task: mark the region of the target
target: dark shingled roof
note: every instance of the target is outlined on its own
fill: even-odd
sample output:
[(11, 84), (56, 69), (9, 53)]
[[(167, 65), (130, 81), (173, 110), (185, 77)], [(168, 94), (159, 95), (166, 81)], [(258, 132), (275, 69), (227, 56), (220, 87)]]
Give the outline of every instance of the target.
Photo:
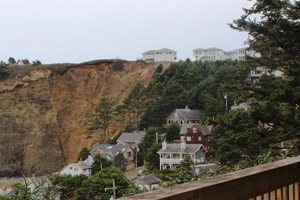
[(154, 184), (158, 184), (162, 182), (162, 180), (152, 174), (144, 176), (142, 176), (138, 177), (135, 181), (136, 184), (150, 185)]

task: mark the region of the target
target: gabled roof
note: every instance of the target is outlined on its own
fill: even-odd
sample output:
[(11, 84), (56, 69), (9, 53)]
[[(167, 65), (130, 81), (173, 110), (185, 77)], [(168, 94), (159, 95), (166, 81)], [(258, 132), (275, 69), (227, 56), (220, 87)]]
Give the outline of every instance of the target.
[(94, 160), (92, 156), (90, 154), (87, 159), (83, 161), (83, 163), (89, 166), (91, 166), (93, 164)]
[(149, 185), (158, 184), (162, 182), (162, 180), (152, 174), (144, 176), (142, 176), (138, 177), (135, 181), (135, 184)]
[(156, 153), (187, 153), (191, 154), (196, 152), (201, 149), (201, 151), (202, 149), (205, 153), (206, 151), (205, 147), (201, 144), (185, 144), (185, 149), (182, 149), (182, 144), (175, 143), (173, 144), (166, 144), (166, 149), (161, 149)]
[(135, 131), (132, 133), (122, 133), (117, 140), (117, 142), (128, 143), (137, 143), (141, 142), (141, 141), (145, 135), (145, 131)]
[(189, 129), (193, 127), (194, 126), (199, 129), (200, 129), (203, 134), (203, 135), (208, 136), (206, 135), (211, 135), (211, 133), (213, 126), (209, 125), (205, 126), (207, 125), (204, 126), (197, 123), (193, 123), (195, 124), (183, 124), (181, 127), (180, 131), (180, 135), (185, 135), (187, 131), (187, 129)]
[(177, 112), (183, 117), (187, 120), (198, 120), (205, 114), (199, 110), (192, 110), (189, 108), (185, 108), (183, 109), (175, 109), (167, 118), (167, 119), (171, 117), (175, 112)]
[(109, 160), (113, 160), (115, 156), (121, 153), (123, 153), (129, 148), (130, 148), (128, 144), (124, 143), (119, 143), (115, 145), (107, 144), (97, 144), (93, 145), (91, 152), (92, 156), (96, 155), (98, 153), (105, 157)]

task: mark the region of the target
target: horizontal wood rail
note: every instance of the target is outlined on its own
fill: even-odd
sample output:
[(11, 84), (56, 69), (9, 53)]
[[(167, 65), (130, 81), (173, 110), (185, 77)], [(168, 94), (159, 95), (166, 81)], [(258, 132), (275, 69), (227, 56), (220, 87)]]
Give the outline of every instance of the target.
[(121, 198), (123, 200), (201, 200), (300, 200), (300, 156), (298, 156), (274, 162), (226, 174), (199, 181), (178, 185), (165, 189), (157, 190), (142, 194)]

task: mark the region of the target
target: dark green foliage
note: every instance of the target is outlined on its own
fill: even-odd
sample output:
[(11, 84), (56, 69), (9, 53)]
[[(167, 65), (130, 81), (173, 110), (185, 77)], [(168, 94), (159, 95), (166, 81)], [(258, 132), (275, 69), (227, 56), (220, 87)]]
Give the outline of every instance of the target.
[(13, 57), (9, 57), (8, 62), (9, 65), (12, 65), (16, 63), (16, 61)]
[(134, 130), (139, 131), (140, 125), (140, 121), (142, 116), (144, 112), (145, 105), (147, 104), (147, 100), (145, 94), (145, 87), (141, 84), (139, 83), (135, 85), (135, 86), (131, 92), (128, 96), (124, 101), (122, 107), (121, 105), (121, 109), (125, 111), (129, 117), (130, 123), (133, 127)]
[(171, 186), (176, 184), (180, 184), (192, 181), (192, 177), (191, 173), (185, 170), (177, 169), (175, 170), (165, 170), (155, 171), (154, 174), (156, 176), (161, 179), (161, 180), (165, 182), (163, 185), (164, 186)]
[(141, 165), (143, 164), (143, 159), (144, 161), (145, 156), (147, 153), (149, 148), (155, 143), (156, 143), (156, 133), (161, 133), (161, 128), (155, 127), (149, 127), (146, 131), (146, 133), (143, 139), (140, 143), (139, 145), (138, 160), (138, 164)]
[(114, 179), (116, 184), (117, 190), (117, 197), (120, 197), (125, 191), (129, 184), (126, 178), (121, 171), (117, 169), (114, 167), (108, 167), (99, 172), (90, 178), (84, 181), (81, 188), (77, 190), (75, 195), (75, 199), (79, 200), (83, 200), (98, 199), (108, 200), (112, 194), (112, 190), (105, 191), (105, 188), (111, 188), (112, 186), (112, 179)]
[(31, 64), (36, 65), (41, 65), (43, 63), (41, 61), (37, 60), (31, 62), (33, 63)]
[(141, 189), (141, 188), (136, 186), (132, 184), (131, 183), (125, 191), (123, 195), (124, 196), (129, 196), (142, 193), (147, 192), (146, 189)]
[(159, 158), (159, 154), (157, 153), (161, 148), (161, 143), (154, 143), (150, 148), (149, 147), (145, 156), (145, 160), (147, 164), (147, 168), (150, 169), (159, 169), (160, 160)]
[(115, 71), (123, 71), (124, 69), (124, 65), (122, 61), (115, 61), (112, 65), (112, 70)]
[[(270, 149), (271, 144), (285, 140), (295, 138), (299, 138), (300, 130), (300, 114), (295, 108), (295, 104), (300, 103), (300, 38), (299, 40), (300, 26), (299, 22), (300, 16), (300, 1), (276, 0), (267, 1), (263, 0), (257, 0), (250, 9), (245, 9), (245, 14), (231, 26), (235, 29), (248, 32), (250, 36), (248, 41), (249, 45), (249, 50), (259, 53), (261, 56), (247, 57), (244, 65), (255, 67), (265, 66), (269, 70), (281, 70), (284, 74), (286, 78), (280, 78), (270, 75), (266, 75), (262, 76), (257, 84), (244, 88), (251, 91), (247, 96), (256, 100), (251, 107), (248, 113), (240, 111), (231, 112), (227, 115), (219, 118), (216, 132), (216, 136), (213, 143), (214, 157), (222, 164), (230, 167), (241, 168), (263, 163), (277, 158)], [(297, 145), (290, 151), (293, 156), (298, 153)]]
[(234, 100), (240, 96), (241, 96), (239, 88), (243, 83), (248, 73), (244, 66), (239, 65), (239, 63), (231, 61), (213, 62), (189, 62), (180, 62), (172, 64), (165, 72), (155, 72), (152, 81), (144, 92), (144, 95), (148, 97), (148, 104), (146, 105), (145, 112), (141, 120), (140, 127), (142, 128), (146, 128), (150, 126), (161, 126), (164, 124), (167, 117), (175, 108), (184, 108), (186, 105), (193, 109), (198, 109), (205, 110), (206, 114), (212, 116), (225, 113), (225, 106), (224, 95), (228, 90), (229, 101), (229, 105), (232, 105)]
[[(248, 32), (250, 36), (248, 41), (249, 45), (249, 50), (253, 50), (261, 55), (258, 57), (248, 57), (246, 60), (246, 64), (253, 67), (260, 66), (264, 66), (271, 70), (281, 70), (287, 78), (283, 80), (270, 76), (265, 76), (261, 78), (259, 83), (253, 90), (255, 95), (259, 100), (277, 102), (277, 111), (281, 109), (279, 105), (283, 103), (287, 104), (285, 107), (289, 106), (291, 108), (284, 108), (291, 112), (295, 105), (300, 103), (300, 39), (299, 35), (300, 31), (300, 26), (299, 22), (300, 16), (300, 1), (276, 0), (267, 1), (263, 0), (257, 0), (253, 6), (253, 7), (244, 10), (245, 14), (239, 19), (235, 21), (231, 26), (235, 29)], [(294, 128), (293, 133), (299, 132), (299, 123), (300, 119), (298, 113), (290, 113), (290, 117), (292, 122), (286, 125)], [(262, 16), (259, 18), (256, 16)]]
[(0, 200), (9, 200), (9, 197), (5, 196), (0, 196)]
[(218, 119), (218, 124), (212, 144), (213, 148), (213, 156), (220, 164), (232, 167), (237, 164), (248, 166), (253, 165), (256, 161), (259, 155), (263, 153), (263, 150), (268, 149), (268, 145), (272, 140), (272, 131), (264, 127), (262, 123), (260, 126), (259, 122), (254, 120), (251, 116), (251, 114), (246, 112), (242, 110), (230, 111), (227, 115), (226, 115)]
[(193, 162), (190, 156), (191, 155), (185, 155), (183, 159), (180, 164), (180, 169), (190, 173), (192, 173), (192, 168), (194, 163)]
[(115, 167), (123, 171), (126, 169), (126, 165), (127, 161), (124, 156), (123, 154), (119, 154), (114, 157), (114, 161), (113, 163)]
[(94, 157), (94, 161), (91, 167), (92, 167), (92, 175), (93, 175), (106, 168), (112, 166), (112, 162), (107, 159), (106, 158), (101, 156), (102, 155), (95, 155)]
[(56, 176), (51, 176), (50, 179), (53, 185), (57, 186), (58, 187), (61, 194), (61, 198), (64, 200), (67, 200), (74, 196), (76, 190), (82, 186), (83, 181), (87, 179), (87, 177), (83, 175), (79, 176), (60, 176), (54, 175)]
[(78, 161), (81, 160), (86, 160), (90, 154), (90, 152), (87, 148), (83, 148), (80, 152), (77, 159)]
[(113, 109), (112, 108), (112, 104), (109, 98), (103, 97), (100, 101), (97, 107), (96, 108), (96, 112), (91, 122), (90, 130), (92, 131), (97, 130), (103, 130), (105, 140), (107, 143), (109, 134), (108, 131), (109, 127)]
[(2, 80), (9, 77), (9, 72), (7, 70), (7, 64), (5, 62), (1, 61), (0, 64), (0, 80)]
[(171, 142), (175, 140), (179, 140), (180, 139), (180, 135), (179, 135), (181, 127), (177, 124), (173, 124), (169, 126), (168, 126), (165, 131), (166, 133), (166, 140), (167, 142)]

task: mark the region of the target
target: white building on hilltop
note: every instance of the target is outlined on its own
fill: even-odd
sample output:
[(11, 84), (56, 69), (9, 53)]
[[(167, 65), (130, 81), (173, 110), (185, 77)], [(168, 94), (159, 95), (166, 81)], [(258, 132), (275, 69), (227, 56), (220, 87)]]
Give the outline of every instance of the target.
[(244, 48), (238, 49), (231, 51), (225, 51), (221, 49), (215, 48), (210, 48), (206, 49), (201, 48), (193, 50), (193, 53), (196, 60), (207, 61), (214, 61), (233, 60), (242, 60), (245, 58), (246, 54), (251, 55), (253, 55), (254, 54), (250, 52), (246, 52), (246, 49)]
[(143, 60), (148, 61), (157, 62), (161, 62), (165, 61), (174, 62), (177, 58), (177, 52), (173, 50), (165, 48), (158, 50), (153, 50), (147, 51), (143, 53), (142, 52)]

